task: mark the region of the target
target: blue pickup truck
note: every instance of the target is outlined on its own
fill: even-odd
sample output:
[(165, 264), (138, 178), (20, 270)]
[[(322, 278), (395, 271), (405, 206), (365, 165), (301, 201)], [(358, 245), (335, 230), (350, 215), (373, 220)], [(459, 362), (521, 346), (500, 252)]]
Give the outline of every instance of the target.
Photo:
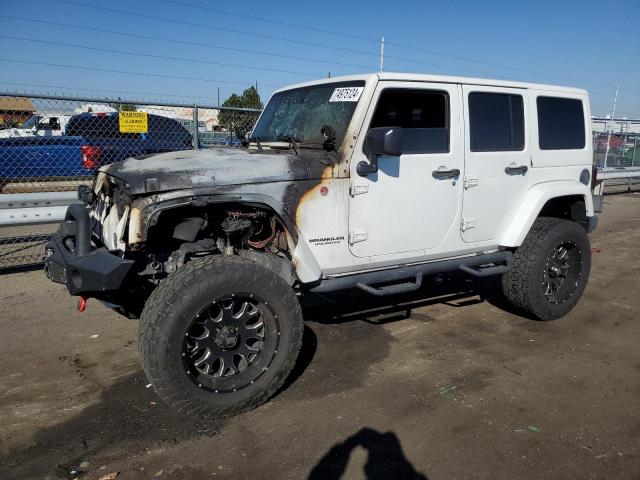
[(124, 160), (131, 157), (193, 148), (193, 137), (178, 121), (169, 118), (151, 114), (147, 115), (148, 127), (147, 133), (120, 133), (118, 113), (83, 113), (70, 118), (66, 127), (66, 135), (51, 137), (36, 136), (0, 139), (0, 187), (9, 182), (69, 179), (69, 177), (89, 177), (100, 166)]
[(82, 164), (82, 150), (84, 143), (84, 138), (76, 136), (61, 136), (51, 137), (31, 136), (29, 137), (16, 137), (0, 139), (0, 186), (10, 181), (21, 181), (31, 179), (72, 177), (81, 176), (90, 176), (93, 172), (84, 168)]
[(103, 165), (117, 162), (132, 157), (149, 154), (191, 149), (193, 148), (193, 137), (178, 121), (165, 117), (151, 114), (147, 115), (148, 132), (143, 134), (139, 133), (121, 133), (119, 127), (119, 118), (118, 113), (84, 113), (72, 117), (67, 124), (66, 134), (70, 136), (81, 136), (85, 140), (82, 159), (83, 167), (87, 169), (94, 169)]

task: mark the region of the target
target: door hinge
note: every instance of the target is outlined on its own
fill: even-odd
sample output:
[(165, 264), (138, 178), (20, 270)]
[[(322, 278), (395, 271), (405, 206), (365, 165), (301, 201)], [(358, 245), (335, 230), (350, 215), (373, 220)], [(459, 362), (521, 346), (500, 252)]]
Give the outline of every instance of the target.
[(479, 184), (479, 180), (477, 177), (467, 176), (464, 179), (464, 188), (467, 189), (478, 185)]
[(353, 196), (363, 194), (368, 192), (369, 188), (369, 184), (367, 183), (362, 183), (352, 182), (350, 188), (350, 195)]
[(367, 240), (367, 232), (363, 230), (355, 229), (350, 231), (349, 236), (349, 243), (352, 244), (358, 243)]
[(470, 229), (475, 227), (476, 221), (474, 218), (471, 218), (467, 217), (462, 219), (461, 225), (461, 229), (463, 232)]

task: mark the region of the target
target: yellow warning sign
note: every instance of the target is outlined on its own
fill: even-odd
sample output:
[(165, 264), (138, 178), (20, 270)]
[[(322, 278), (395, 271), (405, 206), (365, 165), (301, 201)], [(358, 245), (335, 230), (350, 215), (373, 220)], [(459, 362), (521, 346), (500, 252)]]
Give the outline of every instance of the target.
[(121, 111), (119, 114), (119, 129), (121, 133), (147, 133), (148, 129), (147, 112)]

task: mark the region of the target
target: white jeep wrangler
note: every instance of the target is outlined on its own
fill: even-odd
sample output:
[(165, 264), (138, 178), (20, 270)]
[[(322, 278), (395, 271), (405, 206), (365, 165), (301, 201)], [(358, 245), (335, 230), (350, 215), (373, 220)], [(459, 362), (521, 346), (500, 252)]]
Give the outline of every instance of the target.
[(389, 73), (325, 79), (275, 91), (249, 136), (242, 135), (245, 149), (214, 149), (176, 152), (131, 159), (101, 168), (92, 187), (78, 190), (86, 205), (69, 206), (67, 219), (46, 249), (46, 273), (51, 280), (65, 284), (72, 295), (97, 298), (130, 317), (141, 317), (139, 339), (142, 366), (159, 395), (169, 404), (185, 413), (211, 418), (234, 415), (260, 405), (282, 386), (300, 351), (303, 327), (298, 295), (356, 288), (377, 296), (392, 295), (419, 289), (424, 275), (455, 271), (478, 277), (501, 274), (504, 295), (519, 311), (541, 320), (557, 319), (573, 309), (585, 288), (590, 270), (591, 249), (587, 235), (596, 225), (592, 196), (592, 152), (589, 103), (586, 91), (570, 88), (480, 79)]

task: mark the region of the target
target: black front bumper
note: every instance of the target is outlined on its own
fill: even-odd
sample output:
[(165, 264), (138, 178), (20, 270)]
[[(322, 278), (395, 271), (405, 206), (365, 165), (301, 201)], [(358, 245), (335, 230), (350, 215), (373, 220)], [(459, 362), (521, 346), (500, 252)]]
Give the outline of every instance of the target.
[(105, 247), (91, 248), (91, 231), (89, 213), (86, 207), (82, 205), (72, 205), (68, 207), (65, 219), (52, 239), (45, 247), (45, 265), (44, 270), (47, 278), (57, 283), (65, 284), (72, 295), (81, 295), (87, 297), (103, 297), (110, 292), (119, 289), (132, 266), (135, 261), (124, 259), (109, 252)]

